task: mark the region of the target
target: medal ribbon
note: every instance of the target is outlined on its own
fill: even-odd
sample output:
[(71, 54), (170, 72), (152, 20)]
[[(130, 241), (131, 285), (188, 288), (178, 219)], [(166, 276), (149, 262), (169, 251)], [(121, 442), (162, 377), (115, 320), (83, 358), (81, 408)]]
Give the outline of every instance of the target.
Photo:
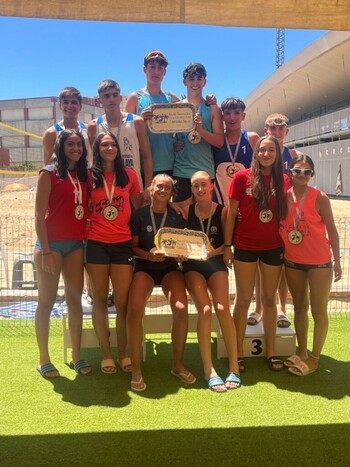
[(112, 202), (114, 193), (115, 185), (115, 176), (114, 176), (112, 184), (111, 190), (109, 190), (105, 177), (103, 175), (103, 181), (106, 194), (109, 204), (109, 206), (112, 206)]
[(209, 238), (209, 233), (211, 224), (212, 216), (214, 211), (213, 210), (213, 203), (211, 203), (210, 214), (210, 216), (209, 216), (206, 230), (205, 231), (204, 224), (204, 223), (199, 210), (197, 203), (196, 203), (198, 214), (199, 212), (199, 219), (201, 227), (202, 232), (206, 234)]
[(73, 179), (69, 171), (67, 171), (68, 176), (70, 181), (74, 188), (75, 204), (81, 205), (82, 203), (82, 190), (80, 182), (78, 177), (76, 177), (76, 180)]
[[(152, 225), (154, 235), (156, 235), (157, 230), (156, 225), (154, 214), (152, 208), (152, 206), (150, 206), (150, 214)], [(166, 209), (163, 215), (160, 226), (159, 228), (165, 227), (164, 226), (166, 220), (167, 214), (167, 209)]]
[(232, 164), (234, 164), (237, 158), (239, 148), (241, 141), (242, 136), (242, 132), (240, 132), (240, 135), (237, 143), (236, 146), (234, 155), (233, 156), (232, 151), (231, 149), (227, 137), (225, 133), (225, 140), (226, 146), (228, 150)]
[(293, 203), (293, 197), (294, 191), (292, 187), (289, 191), (289, 201), (291, 213), (293, 221), (294, 229), (298, 231), (298, 227), (303, 205), (308, 191), (308, 187), (307, 187), (304, 192), (301, 199), (299, 204), (299, 208), (295, 207), (297, 208), (295, 209), (297, 213), (298, 214), (294, 215), (294, 211), (292, 201)]

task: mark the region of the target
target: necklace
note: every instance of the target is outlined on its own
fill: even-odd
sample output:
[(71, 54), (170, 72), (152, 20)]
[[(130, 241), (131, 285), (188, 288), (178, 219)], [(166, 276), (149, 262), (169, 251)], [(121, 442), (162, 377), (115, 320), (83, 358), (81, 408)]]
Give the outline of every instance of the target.
[(103, 176), (103, 181), (104, 187), (108, 201), (108, 206), (104, 209), (103, 214), (105, 218), (109, 221), (111, 221), (115, 220), (118, 216), (118, 209), (114, 206), (112, 206), (115, 184), (115, 175), (112, 182), (112, 184), (111, 188), (109, 191), (108, 185), (106, 181), (105, 176)]
[(84, 214), (84, 209), (82, 205), (82, 190), (80, 182), (78, 177), (74, 180), (71, 175), (69, 171), (67, 171), (68, 177), (70, 181), (74, 188), (74, 196), (75, 204), (77, 205), (74, 212), (75, 217), (77, 220), (81, 220), (83, 218)]
[[(150, 206), (150, 214), (152, 225), (153, 233), (155, 236), (158, 230), (156, 226), (155, 218), (152, 206)], [(166, 208), (162, 218), (161, 223), (159, 228), (165, 227), (164, 226), (167, 215), (167, 210)]]
[(303, 235), (299, 230), (299, 223), (303, 205), (308, 191), (308, 186), (304, 191), (300, 200), (299, 208), (295, 207), (296, 215), (294, 214), (293, 203), (293, 194), (295, 198), (293, 187), (289, 191), (289, 204), (293, 222), (294, 229), (288, 233), (288, 239), (291, 244), (297, 245), (301, 243), (303, 239)]
[(198, 205), (198, 203), (196, 203), (195, 208), (197, 210), (198, 216), (200, 223), (202, 232), (206, 234), (209, 237), (210, 228), (211, 224), (212, 216), (214, 211), (213, 208), (213, 202), (211, 202), (210, 208), (210, 212), (207, 224), (207, 228), (205, 230), (204, 225), (204, 218), (202, 218)]

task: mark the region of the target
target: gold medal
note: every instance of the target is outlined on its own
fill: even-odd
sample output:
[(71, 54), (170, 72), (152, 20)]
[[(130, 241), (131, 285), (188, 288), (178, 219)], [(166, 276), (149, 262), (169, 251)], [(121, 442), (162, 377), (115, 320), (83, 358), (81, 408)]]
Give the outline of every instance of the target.
[(301, 243), (303, 239), (303, 236), (301, 232), (295, 229), (291, 231), (290, 231), (288, 235), (288, 239), (291, 244), (297, 245)]
[(115, 220), (118, 216), (118, 211), (116, 207), (112, 206), (108, 206), (104, 209), (103, 214), (104, 216), (107, 220), (111, 221)]
[(269, 209), (265, 209), (267, 210), (261, 210), (259, 213), (259, 220), (264, 223), (268, 223), (272, 220), (273, 216), (273, 214), (271, 210)]
[(77, 207), (76, 205), (75, 212), (75, 217), (77, 220), (81, 220), (84, 216), (84, 209), (82, 205), (78, 205)]
[(201, 137), (199, 133), (195, 130), (192, 130), (188, 135), (188, 139), (191, 144), (197, 144), (201, 141)]

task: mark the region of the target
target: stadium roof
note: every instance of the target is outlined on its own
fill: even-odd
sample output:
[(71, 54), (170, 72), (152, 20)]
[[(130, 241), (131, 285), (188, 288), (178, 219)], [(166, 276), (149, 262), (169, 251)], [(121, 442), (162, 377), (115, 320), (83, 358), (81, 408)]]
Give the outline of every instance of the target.
[(246, 119), (247, 128), (261, 133), (264, 126), (264, 122), (267, 115), (276, 112), (286, 114), (292, 123), (306, 118), (314, 113), (319, 114), (325, 113), (326, 108), (350, 99), (350, 32), (329, 32), (306, 48), (287, 62), (262, 83), (250, 94), (246, 97), (245, 102), (247, 106)]
[(18, 0), (14, 1), (0, 0), (0, 16), (17, 16), (39, 18), (73, 19), (107, 21), (206, 24), (226, 26), (287, 28), (339, 30), (341, 31), (350, 30), (350, 3), (346, 0), (341, 1), (337, 0), (266, 0), (259, 2), (255, 0), (126, 0), (105, 0), (101, 2), (94, 0)]

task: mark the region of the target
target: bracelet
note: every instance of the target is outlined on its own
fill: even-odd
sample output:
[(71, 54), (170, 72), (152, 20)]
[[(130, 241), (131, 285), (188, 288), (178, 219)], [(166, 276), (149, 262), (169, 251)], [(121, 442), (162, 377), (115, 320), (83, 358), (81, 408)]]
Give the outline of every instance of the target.
[(224, 247), (227, 248), (231, 248), (232, 245), (226, 245), (225, 243)]
[(340, 256), (339, 258), (335, 259), (333, 259), (333, 262), (337, 262), (341, 260), (339, 259), (343, 258)]
[(45, 253), (41, 253), (42, 256), (48, 255), (52, 254), (52, 252), (49, 252)]

